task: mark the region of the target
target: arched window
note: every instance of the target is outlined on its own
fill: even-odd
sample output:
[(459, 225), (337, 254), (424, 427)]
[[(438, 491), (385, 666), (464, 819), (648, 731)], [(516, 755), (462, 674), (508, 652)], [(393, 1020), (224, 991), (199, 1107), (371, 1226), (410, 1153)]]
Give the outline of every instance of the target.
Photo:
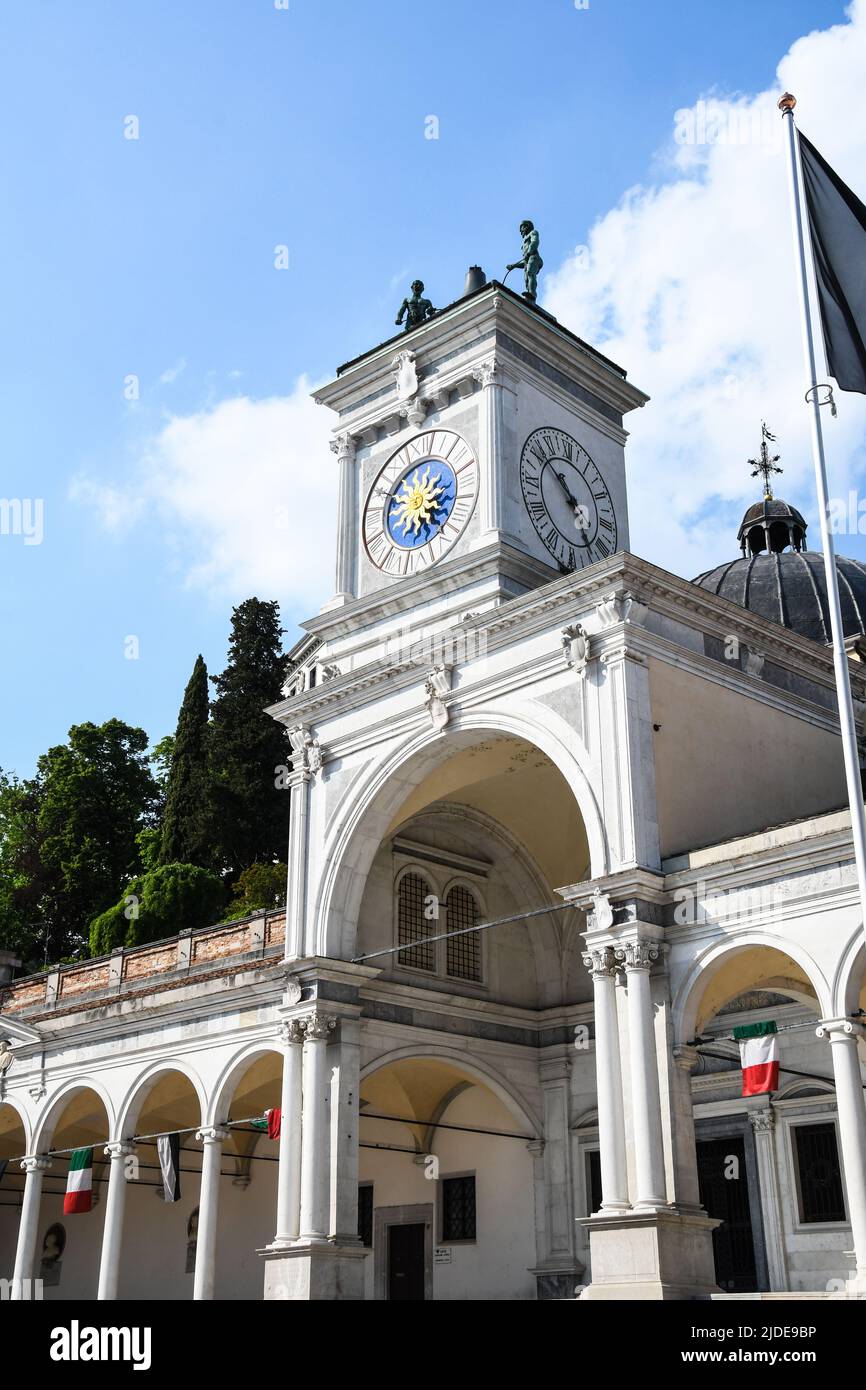
[[(481, 951), (479, 933), (467, 932), (461, 936), (448, 937), (446, 944), (446, 972), (449, 977), (470, 981), (481, 981)], [(480, 912), (474, 895), (465, 887), (458, 884), (451, 889), (446, 900), (446, 931), (451, 932), (471, 927), (477, 924), (480, 919)]]
[(411, 943), (410, 949), (398, 951), (398, 962), (403, 965), (434, 972), (436, 965), (436, 945), (427, 939), (435, 934), (437, 925), (435, 915), (427, 916), (425, 912), (427, 898), (433, 896), (426, 880), (418, 873), (408, 872), (400, 880), (398, 890), (397, 917), (397, 946)]

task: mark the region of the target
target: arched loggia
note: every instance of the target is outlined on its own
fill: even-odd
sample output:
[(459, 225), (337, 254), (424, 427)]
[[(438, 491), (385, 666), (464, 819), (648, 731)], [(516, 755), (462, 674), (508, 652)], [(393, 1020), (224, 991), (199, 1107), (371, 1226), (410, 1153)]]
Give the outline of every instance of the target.
[(370, 1251), (365, 1270), (368, 1298), (388, 1299), (427, 1298), (458, 1300), (467, 1298), (483, 1270), (492, 1298), (535, 1298), (535, 1282), (530, 1270), (539, 1262), (533, 1190), (543, 1145), (532, 1111), (503, 1076), (456, 1049), (437, 1047), (397, 1050), (364, 1069), (360, 1094), (360, 1237)]
[(579, 737), (563, 719), (542, 707), (533, 707), (520, 714), (511, 709), (458, 713), (444, 733), (430, 729), (414, 733), (372, 769), (361, 772), (352, 787), (352, 794), (327, 830), (322, 856), (323, 870), (314, 906), (314, 938), (309, 947), (319, 954), (349, 959), (353, 952), (359, 910), (367, 876), (375, 855), (390, 827), (421, 783), (457, 753), (484, 743), (485, 739), (513, 738), (540, 752), (552, 765), (576, 802), (587, 848), (585, 861), (573, 864), (562, 882), (575, 882), (584, 871), (590, 876), (604, 875), (608, 867), (607, 845), (602, 819), (586, 770), (587, 756)]

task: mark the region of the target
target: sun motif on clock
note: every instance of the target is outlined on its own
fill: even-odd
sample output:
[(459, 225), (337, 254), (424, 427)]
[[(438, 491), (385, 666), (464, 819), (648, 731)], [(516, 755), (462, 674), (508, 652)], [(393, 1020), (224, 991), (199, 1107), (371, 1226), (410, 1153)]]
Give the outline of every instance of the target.
[(398, 577), (414, 574), (437, 562), (459, 539), (472, 513), (478, 491), (478, 465), (471, 448), (457, 433), (445, 430), (429, 430), (408, 441), (388, 459), (374, 481), (364, 508), (363, 535), (367, 556), (379, 570)]
[(417, 535), (422, 527), (437, 524), (437, 513), (445, 510), (447, 487), (439, 485), (443, 475), (441, 469), (430, 478), (431, 463), (427, 463), (422, 470), (420, 466), (402, 480), (398, 494), (394, 499), (389, 514), (389, 520), (393, 519), (394, 528), (399, 532), (402, 525), (402, 536), (406, 537), (411, 532)]

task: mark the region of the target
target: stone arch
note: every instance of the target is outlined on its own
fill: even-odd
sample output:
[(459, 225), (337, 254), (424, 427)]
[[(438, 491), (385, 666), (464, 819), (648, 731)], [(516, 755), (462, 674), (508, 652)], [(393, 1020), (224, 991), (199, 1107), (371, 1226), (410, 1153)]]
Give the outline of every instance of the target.
[(398, 1061), (441, 1061), (450, 1064), (490, 1090), (509, 1112), (520, 1127), (525, 1129), (527, 1141), (540, 1138), (543, 1132), (541, 1119), (532, 1106), (508, 1080), (487, 1062), (456, 1048), (434, 1044), (404, 1046), (382, 1055), (367, 1063), (360, 1071), (360, 1083)]
[(675, 1042), (688, 1043), (708, 1019), (714, 1015), (726, 1000), (721, 1001), (707, 1013), (709, 987), (734, 960), (751, 952), (773, 953), (779, 959), (782, 969), (786, 958), (798, 967), (811, 989), (797, 989), (797, 980), (791, 980), (789, 988), (776, 980), (770, 987), (777, 992), (790, 994), (790, 998), (809, 1003), (822, 1017), (829, 1006), (830, 987), (822, 971), (810, 955), (794, 942), (754, 930), (734, 938), (727, 937), (708, 946), (691, 965), (674, 992), (672, 1012)]
[(50, 1148), (59, 1121), (69, 1103), (79, 1094), (90, 1092), (98, 1098), (104, 1108), (107, 1124), (106, 1140), (113, 1136), (116, 1113), (112, 1099), (100, 1082), (88, 1078), (83, 1080), (76, 1079), (65, 1084), (47, 1101), (34, 1127), (33, 1140), (33, 1153), (42, 1153)]
[[(2, 1144), (4, 1135), (16, 1132), (17, 1126), (10, 1122), (13, 1116), (17, 1118), (24, 1135), (24, 1142), (23, 1153), (28, 1155), (31, 1151), (31, 1121), (26, 1109), (15, 1099), (6, 1095), (0, 1103), (0, 1144)], [(18, 1154), (4, 1153), (0, 1147), (0, 1158), (15, 1158)], [(6, 1117), (6, 1123), (3, 1122), (2, 1113), (5, 1109), (12, 1113)]]
[(250, 1043), (232, 1055), (223, 1068), (214, 1085), (206, 1112), (208, 1125), (222, 1124), (228, 1117), (232, 1100), (239, 1084), (256, 1062), (268, 1056), (275, 1056), (280, 1063), (280, 1075), (284, 1056), (283, 1051), (278, 1041), (275, 1039)]
[(850, 937), (842, 953), (833, 983), (832, 1003), (831, 1008), (834, 1016), (841, 1017), (854, 1013), (860, 1006), (860, 998), (866, 982), (866, 939), (862, 922), (858, 924)]
[(138, 1075), (129, 1087), (119, 1108), (117, 1129), (114, 1137), (128, 1139), (132, 1137), (142, 1108), (162, 1077), (174, 1074), (182, 1075), (191, 1084), (199, 1104), (199, 1123), (203, 1123), (207, 1110), (207, 1097), (204, 1085), (197, 1073), (189, 1064), (176, 1058), (171, 1058), (155, 1062)]
[(609, 860), (604, 824), (587, 771), (588, 757), (578, 734), (558, 715), (540, 704), (515, 708), (490, 707), (482, 711), (455, 711), (446, 733), (430, 728), (414, 731), (372, 768), (352, 783), (352, 794), (327, 833), (321, 861), (325, 865), (313, 909), (314, 953), (344, 959), (352, 955), (357, 918), (366, 878), (378, 848), (390, 824), (412, 790), (441, 762), (482, 738), (509, 735), (526, 741), (542, 751), (562, 776), (576, 802), (586, 832), (590, 856), (590, 877), (606, 874)]

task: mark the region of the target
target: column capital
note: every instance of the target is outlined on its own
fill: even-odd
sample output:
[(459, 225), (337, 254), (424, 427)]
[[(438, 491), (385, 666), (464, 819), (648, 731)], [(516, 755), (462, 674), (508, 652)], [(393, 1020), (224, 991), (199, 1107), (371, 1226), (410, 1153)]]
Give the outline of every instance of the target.
[(214, 1143), (220, 1143), (229, 1137), (230, 1129), (220, 1126), (206, 1126), (196, 1131), (196, 1138), (205, 1144)]
[(866, 1036), (866, 1028), (860, 1023), (848, 1018), (839, 1018), (835, 1019), (822, 1020), (816, 1028), (816, 1036), (820, 1039), (828, 1038), (832, 1042), (844, 1041), (856, 1044), (857, 1040)]
[(331, 452), (335, 454), (339, 462), (353, 459), (356, 451), (356, 441), (352, 435), (344, 431), (334, 435), (329, 444)]
[(472, 371), (472, 379), (481, 385), (482, 389), (501, 384), (502, 362), (494, 356), (477, 365)]
[(659, 958), (660, 952), (659, 944), (654, 941), (638, 938), (618, 945), (615, 949), (616, 960), (624, 965), (626, 972), (643, 971), (649, 972), (654, 962)]
[(677, 1044), (671, 1049), (675, 1065), (690, 1075), (695, 1069), (700, 1058), (700, 1053), (696, 1048), (686, 1044)]
[(44, 1172), (50, 1170), (53, 1165), (53, 1161), (50, 1157), (38, 1155), (30, 1155), (21, 1160), (20, 1167), (28, 1174), (32, 1172)]
[(619, 968), (616, 958), (616, 954), (612, 946), (592, 948), (583, 954), (582, 959), (585, 967), (594, 979), (613, 978)]
[(122, 1140), (116, 1140), (114, 1141), (109, 1141), (104, 1147), (103, 1151), (105, 1156), (112, 1160), (125, 1158), (135, 1153), (135, 1146), (133, 1142)]
[(283, 1022), (280, 1027), (279, 1036), (281, 1044), (288, 1047), (302, 1044), (304, 1040), (304, 1031), (302, 1019), (293, 1018)]
[(328, 1015), (317, 1011), (300, 1020), (305, 1035), (305, 1039), (311, 1041), (319, 1041), (326, 1040), (331, 1032), (336, 1028), (337, 1021), (336, 1016)]
[(766, 1108), (748, 1111), (748, 1117), (751, 1125), (756, 1135), (760, 1133), (770, 1133), (774, 1130), (776, 1119), (775, 1113), (769, 1106)]

